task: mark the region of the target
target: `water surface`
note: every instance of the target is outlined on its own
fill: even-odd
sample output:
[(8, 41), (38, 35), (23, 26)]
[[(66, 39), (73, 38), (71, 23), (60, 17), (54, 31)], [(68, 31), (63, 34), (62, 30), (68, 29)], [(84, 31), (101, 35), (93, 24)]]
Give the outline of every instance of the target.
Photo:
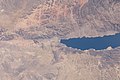
[(118, 34), (108, 36), (100, 37), (88, 38), (82, 37), (84, 38), (76, 38), (66, 39), (62, 39), (60, 42), (66, 45), (66, 46), (79, 49), (84, 50), (92, 49), (99, 50), (105, 49), (109, 47), (110, 46), (113, 48), (120, 46), (120, 33)]

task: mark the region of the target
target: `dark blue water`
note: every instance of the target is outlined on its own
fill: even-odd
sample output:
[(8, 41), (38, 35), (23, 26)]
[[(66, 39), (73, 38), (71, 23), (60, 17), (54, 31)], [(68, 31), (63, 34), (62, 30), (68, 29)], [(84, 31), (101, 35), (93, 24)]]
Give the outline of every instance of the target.
[(60, 42), (64, 44), (69, 47), (75, 48), (83, 50), (91, 49), (100, 50), (105, 49), (110, 46), (113, 48), (115, 48), (119, 46), (120, 46), (120, 33), (118, 34), (108, 36), (100, 37), (88, 38), (82, 37), (84, 38), (78, 38), (66, 39), (62, 39)]

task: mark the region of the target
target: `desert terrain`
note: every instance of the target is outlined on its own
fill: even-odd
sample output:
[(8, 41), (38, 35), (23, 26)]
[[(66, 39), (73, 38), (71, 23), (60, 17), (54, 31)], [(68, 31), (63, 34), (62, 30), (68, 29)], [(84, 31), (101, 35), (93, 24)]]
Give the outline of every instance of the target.
[(0, 80), (120, 80), (120, 47), (114, 48), (109, 48), (102, 50), (86, 50), (74, 49), (66, 46), (60, 43), (60, 39), (76, 38), (85, 37), (95, 37), (109, 35), (113, 35), (120, 32), (120, 0), (0, 0)]

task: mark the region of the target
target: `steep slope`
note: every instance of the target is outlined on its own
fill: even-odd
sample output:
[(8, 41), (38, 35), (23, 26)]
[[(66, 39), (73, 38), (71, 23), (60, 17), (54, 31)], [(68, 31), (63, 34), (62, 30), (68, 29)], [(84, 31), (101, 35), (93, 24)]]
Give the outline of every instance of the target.
[(120, 80), (120, 46), (114, 49), (108, 48), (108, 50), (94, 51), (96, 50), (88, 50), (82, 51), (77, 49), (69, 48), (59, 42), (61, 38), (67, 38), (84, 37), (82, 36), (88, 37), (110, 35), (120, 32), (120, 0), (0, 0), (0, 80)]
[[(87, 0), (82, 1), (84, 0), (76, 1), (78, 0), (72, 1), (72, 0), (67, 2), (64, 0), (61, 2), (52, 0), (54, 1), (52, 2), (45, 2), (44, 4), (40, 4), (37, 8), (32, 11), (32, 15), (31, 13), (26, 19), (21, 18), (23, 19), (18, 20), (18, 23), (16, 27), (22, 28), (29, 27), (35, 28), (35, 26), (42, 29), (44, 33), (44, 28), (47, 32), (51, 32), (51, 36), (55, 36), (62, 38), (74, 37), (91, 36), (99, 36), (108, 35), (120, 32), (120, 28), (119, 11), (120, 4), (119, 1), (103, 0), (98, 1), (94, 0), (87, 1)], [(50, 35), (50, 34), (46, 34), (46, 35)]]

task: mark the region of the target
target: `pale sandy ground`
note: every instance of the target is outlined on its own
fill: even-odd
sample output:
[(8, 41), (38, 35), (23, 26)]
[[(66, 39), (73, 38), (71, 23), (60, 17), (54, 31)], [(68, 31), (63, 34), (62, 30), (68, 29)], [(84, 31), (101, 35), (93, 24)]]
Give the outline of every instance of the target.
[(120, 80), (120, 47), (113, 49), (110, 47), (104, 50), (87, 50), (83, 51), (76, 49), (69, 48), (59, 42), (61, 38), (85, 37), (91, 37), (108, 35), (112, 35), (120, 32), (120, 1), (118, 0), (0, 0), (0, 80)]

